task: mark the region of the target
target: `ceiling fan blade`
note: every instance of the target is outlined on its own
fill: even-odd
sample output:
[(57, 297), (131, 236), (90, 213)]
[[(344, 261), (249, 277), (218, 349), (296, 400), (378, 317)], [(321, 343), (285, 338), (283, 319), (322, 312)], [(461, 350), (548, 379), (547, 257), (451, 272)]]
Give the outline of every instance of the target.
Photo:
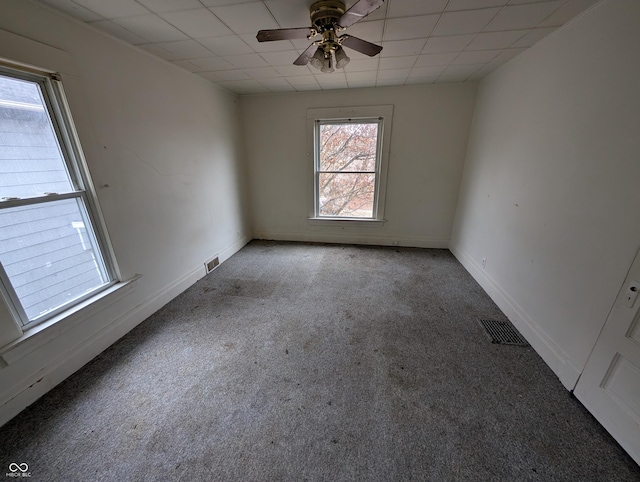
[(372, 57), (378, 54), (382, 51), (383, 47), (369, 42), (356, 37), (346, 35), (339, 37), (342, 39), (341, 44), (346, 47), (350, 48), (366, 55)]
[(360, 0), (338, 19), (338, 25), (342, 27), (348, 27), (354, 24), (380, 7), (384, 4), (384, 0)]
[(293, 63), (295, 65), (307, 65), (309, 61), (314, 54), (317, 47), (316, 45), (312, 43)]
[(278, 29), (266, 30), (260, 30), (256, 37), (259, 42), (273, 41), (297, 39), (308, 38), (311, 34), (313, 30), (309, 27), (303, 27), (299, 28)]

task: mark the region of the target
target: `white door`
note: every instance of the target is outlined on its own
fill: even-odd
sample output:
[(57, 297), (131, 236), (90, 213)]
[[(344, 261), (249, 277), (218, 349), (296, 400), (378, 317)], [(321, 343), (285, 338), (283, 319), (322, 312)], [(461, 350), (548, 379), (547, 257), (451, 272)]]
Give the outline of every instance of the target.
[(618, 295), (604, 327), (589, 358), (575, 389), (574, 394), (635, 460), (640, 465), (640, 300), (638, 296), (640, 289), (640, 252), (639, 252)]

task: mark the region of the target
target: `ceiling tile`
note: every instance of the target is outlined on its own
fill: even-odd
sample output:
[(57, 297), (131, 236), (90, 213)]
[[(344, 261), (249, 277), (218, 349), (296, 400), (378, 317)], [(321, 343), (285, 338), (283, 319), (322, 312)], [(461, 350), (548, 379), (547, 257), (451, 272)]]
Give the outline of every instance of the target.
[(289, 77), (286, 77), (287, 82), (294, 86), (305, 85), (313, 85), (318, 86), (315, 76), (308, 74), (310, 75), (305, 75)]
[(414, 40), (403, 40), (383, 42), (383, 49), (379, 56), (383, 57), (402, 56), (419, 54), (422, 50), (426, 41), (425, 39), (416, 39)]
[(214, 53), (220, 56), (235, 55), (253, 53), (253, 50), (239, 37), (235, 35), (231, 35), (227, 36), (210, 38), (202, 38), (197, 40)]
[(348, 78), (348, 87), (351, 88), (369, 88), (376, 87), (376, 80), (368, 79), (357, 81), (359, 80), (349, 80)]
[(294, 50), (279, 52), (269, 52), (261, 53), (260, 56), (266, 61), (268, 65), (274, 66), (287, 65), (291, 65), (297, 59), (300, 54)]
[(313, 83), (315, 84), (308, 84), (296, 85), (294, 86), (295, 90), (300, 92), (305, 91), (315, 91), (322, 90), (319, 86), (317, 82)]
[(414, 67), (411, 71), (409, 75), (410, 78), (414, 77), (425, 78), (431, 78), (439, 76), (446, 68), (446, 66), (432, 66), (430, 67)]
[(501, 64), (506, 62), (510, 60), (521, 53), (527, 49), (524, 48), (513, 48), (511, 49), (503, 50), (496, 58), (491, 61), (491, 63), (497, 63)]
[(150, 12), (144, 7), (133, 0), (111, 0), (107, 1), (101, 0), (73, 0), (78, 4), (106, 18), (110, 19), (138, 15), (147, 14)]
[(432, 34), (433, 36), (454, 35), (467, 34), (480, 32), (500, 10), (500, 8), (489, 8), (485, 9), (444, 13)]
[(564, 2), (564, 0), (556, 0), (547, 2), (518, 5), (511, 5), (502, 9), (485, 28), (486, 31), (509, 30), (531, 28), (535, 27), (560, 7)]
[(251, 77), (257, 79), (272, 78), (281, 77), (281, 74), (272, 67), (261, 67), (257, 68), (252, 68), (244, 69), (244, 72)]
[(468, 10), (491, 7), (505, 6), (509, 0), (450, 0), (447, 6), (446, 10), (449, 11)]
[(377, 71), (379, 63), (379, 59), (376, 57), (372, 58), (360, 59), (352, 59), (349, 64), (345, 68), (345, 72), (356, 72), (373, 71)]
[(359, 22), (348, 28), (347, 34), (364, 39), (370, 42), (380, 42), (382, 41), (384, 26), (384, 21), (374, 21), (370, 22)]
[(237, 34), (250, 33), (256, 34), (260, 29), (275, 29), (279, 27), (268, 10), (262, 2), (254, 2), (242, 4), (210, 8), (215, 15)]
[(482, 79), (495, 70), (500, 66), (492, 63), (487, 64), (470, 76), (468, 77), (467, 81), (476, 81)]
[(188, 40), (172, 42), (167, 42), (143, 45), (140, 47), (146, 50), (159, 49), (165, 54), (160, 56), (168, 60), (180, 60), (194, 58), (200, 58), (209, 56), (213, 53), (196, 41), (192, 39)]
[(203, 38), (229, 35), (233, 33), (209, 10), (205, 8), (182, 11), (160, 15), (167, 21), (188, 35), (193, 38)]
[(388, 10), (388, 18), (401, 17), (408, 17), (412, 16), (430, 14), (442, 12), (447, 4), (447, 0), (391, 0)]
[(552, 0), (509, 0), (508, 4), (511, 5), (529, 4), (534, 3), (538, 3), (548, 1), (554, 1)]
[(241, 70), (237, 69), (220, 71), (214, 73), (215, 77), (219, 80), (224, 81), (246, 80), (251, 78), (251, 76)]
[(465, 64), (463, 65), (451, 65), (446, 67), (442, 75), (470, 75), (474, 73), (478, 70), (483, 67), (484, 64)]
[(422, 52), (423, 53), (459, 52), (464, 49), (475, 37), (474, 35), (458, 35), (454, 36), (434, 37), (429, 38)]
[(131, 44), (135, 45), (144, 43), (148, 43), (148, 40), (120, 26), (109, 20), (102, 20), (104, 21), (91, 22), (89, 25)]
[(260, 83), (269, 89), (269, 91), (273, 93), (284, 92), (293, 92), (297, 90), (284, 79), (278, 78), (273, 79), (266, 79), (260, 80)]
[[(383, 20), (387, 18), (388, 6), (388, 0), (381, 7), (375, 10), (367, 16), (363, 18), (360, 22), (365, 22), (372, 21)], [(356, 3), (356, 0), (348, 0), (346, 3), (348, 9), (354, 4)]]
[(545, 28), (538, 28), (531, 30), (519, 40), (510, 46), (516, 48), (529, 47), (533, 45), (543, 38), (550, 34), (552, 32), (556, 30), (556, 27), (549, 27)]
[(309, 7), (303, 2), (291, 2), (291, 0), (266, 0), (265, 3), (268, 9), (273, 15), (281, 28), (309, 27), (311, 24)]
[(430, 84), (434, 83), (437, 78), (437, 76), (425, 77), (411, 77), (411, 76), (406, 79), (405, 84), (406, 85), (421, 85)]
[(451, 65), (470, 64), (477, 64), (486, 63), (492, 60), (498, 56), (502, 52), (498, 50), (488, 50), (486, 51), (477, 51), (461, 52), (451, 63)]
[(347, 81), (350, 85), (355, 82), (373, 81), (375, 83), (377, 76), (377, 72), (373, 71), (367, 72), (346, 72)]
[(550, 16), (539, 24), (540, 27), (555, 26), (560, 26), (572, 19), (599, 1), (600, 0), (569, 0)]
[(149, 14), (116, 19), (112, 20), (119, 25), (146, 39), (150, 42), (160, 42), (182, 40), (188, 39), (187, 35), (177, 29), (155, 14)]
[(450, 52), (448, 53), (429, 54), (419, 55), (414, 67), (436, 66), (445, 66), (450, 64), (457, 56), (459, 52)]
[(200, 0), (202, 4), (208, 7), (222, 6), (229, 5), (233, 5), (238, 4), (247, 3), (251, 1), (257, 1), (255, 0)]
[(508, 48), (527, 34), (528, 30), (519, 30), (517, 31), (505, 31), (501, 32), (479, 33), (474, 39), (464, 50), (483, 50)]
[(378, 79), (376, 82), (376, 87), (397, 86), (404, 85), (406, 79)]
[(409, 68), (413, 67), (418, 57), (419, 56), (405, 56), (403, 57), (395, 57), (381, 58), (379, 63), (379, 67), (381, 70), (396, 69)]
[(213, 56), (209, 57), (194, 59), (189, 59), (190, 63), (195, 65), (200, 71), (214, 71), (234, 69), (234, 66), (223, 58)]
[(86, 8), (75, 3), (71, 0), (41, 0), (43, 2), (67, 13), (86, 22), (102, 20), (105, 19), (93, 11)]
[(285, 77), (304, 76), (311, 74), (311, 67), (307, 66), (287, 65), (277, 66), (275, 68), (281, 75)]
[(257, 54), (254, 53), (252, 54), (234, 55), (222, 57), (226, 60), (233, 65), (239, 68), (246, 68), (265, 67), (269, 65)]
[(382, 70), (378, 72), (378, 80), (400, 80), (404, 81), (408, 76), (412, 68), (403, 68), (405, 69)]
[(395, 18), (387, 20), (384, 32), (384, 40), (397, 40), (410, 39), (425, 38), (430, 35), (441, 15), (424, 15), (418, 16), (402, 18)]
[(469, 65), (455, 65), (447, 67), (444, 72), (440, 75), (436, 81), (436, 83), (453, 82), (463, 82), (481, 68), (483, 67), (483, 64), (473, 64)]
[(202, 8), (202, 4), (197, 0), (137, 0), (138, 2), (146, 7), (154, 13), (165, 13), (185, 10)]
[(340, 71), (329, 73), (321, 73), (315, 76), (317, 81), (319, 85), (323, 87), (332, 85), (336, 85), (347, 87), (346, 75)]

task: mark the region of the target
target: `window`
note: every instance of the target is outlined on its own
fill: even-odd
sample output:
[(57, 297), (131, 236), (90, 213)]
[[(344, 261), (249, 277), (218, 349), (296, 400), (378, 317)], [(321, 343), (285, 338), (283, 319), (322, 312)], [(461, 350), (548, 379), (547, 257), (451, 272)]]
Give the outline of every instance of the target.
[[(388, 156), (389, 128), (391, 110), (390, 106), (364, 108), (332, 109), (311, 109), (308, 117), (313, 117), (315, 182), (314, 218), (332, 220), (383, 220), (384, 196), (386, 180), (386, 161)], [(384, 115), (372, 116), (362, 115), (378, 111)], [(336, 117), (344, 113), (355, 114), (348, 117)], [(322, 114), (334, 114), (323, 118)]]
[(89, 190), (89, 179), (67, 108), (60, 83), (47, 75), (0, 67), (0, 287), (14, 315), (23, 327), (44, 321), (114, 284), (113, 268), (105, 254), (105, 241), (96, 221), (94, 201)]

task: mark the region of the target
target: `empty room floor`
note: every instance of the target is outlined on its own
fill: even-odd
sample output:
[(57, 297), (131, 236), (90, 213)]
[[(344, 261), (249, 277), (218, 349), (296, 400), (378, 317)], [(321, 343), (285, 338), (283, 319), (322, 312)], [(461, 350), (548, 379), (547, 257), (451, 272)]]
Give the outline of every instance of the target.
[(498, 480), (578, 481), (640, 481), (640, 469), (560, 382), (531, 347), (491, 344), (477, 320), (507, 321), (503, 314), (448, 250), (252, 242), (0, 429), (0, 463), (27, 463), (33, 480), (312, 481)]

